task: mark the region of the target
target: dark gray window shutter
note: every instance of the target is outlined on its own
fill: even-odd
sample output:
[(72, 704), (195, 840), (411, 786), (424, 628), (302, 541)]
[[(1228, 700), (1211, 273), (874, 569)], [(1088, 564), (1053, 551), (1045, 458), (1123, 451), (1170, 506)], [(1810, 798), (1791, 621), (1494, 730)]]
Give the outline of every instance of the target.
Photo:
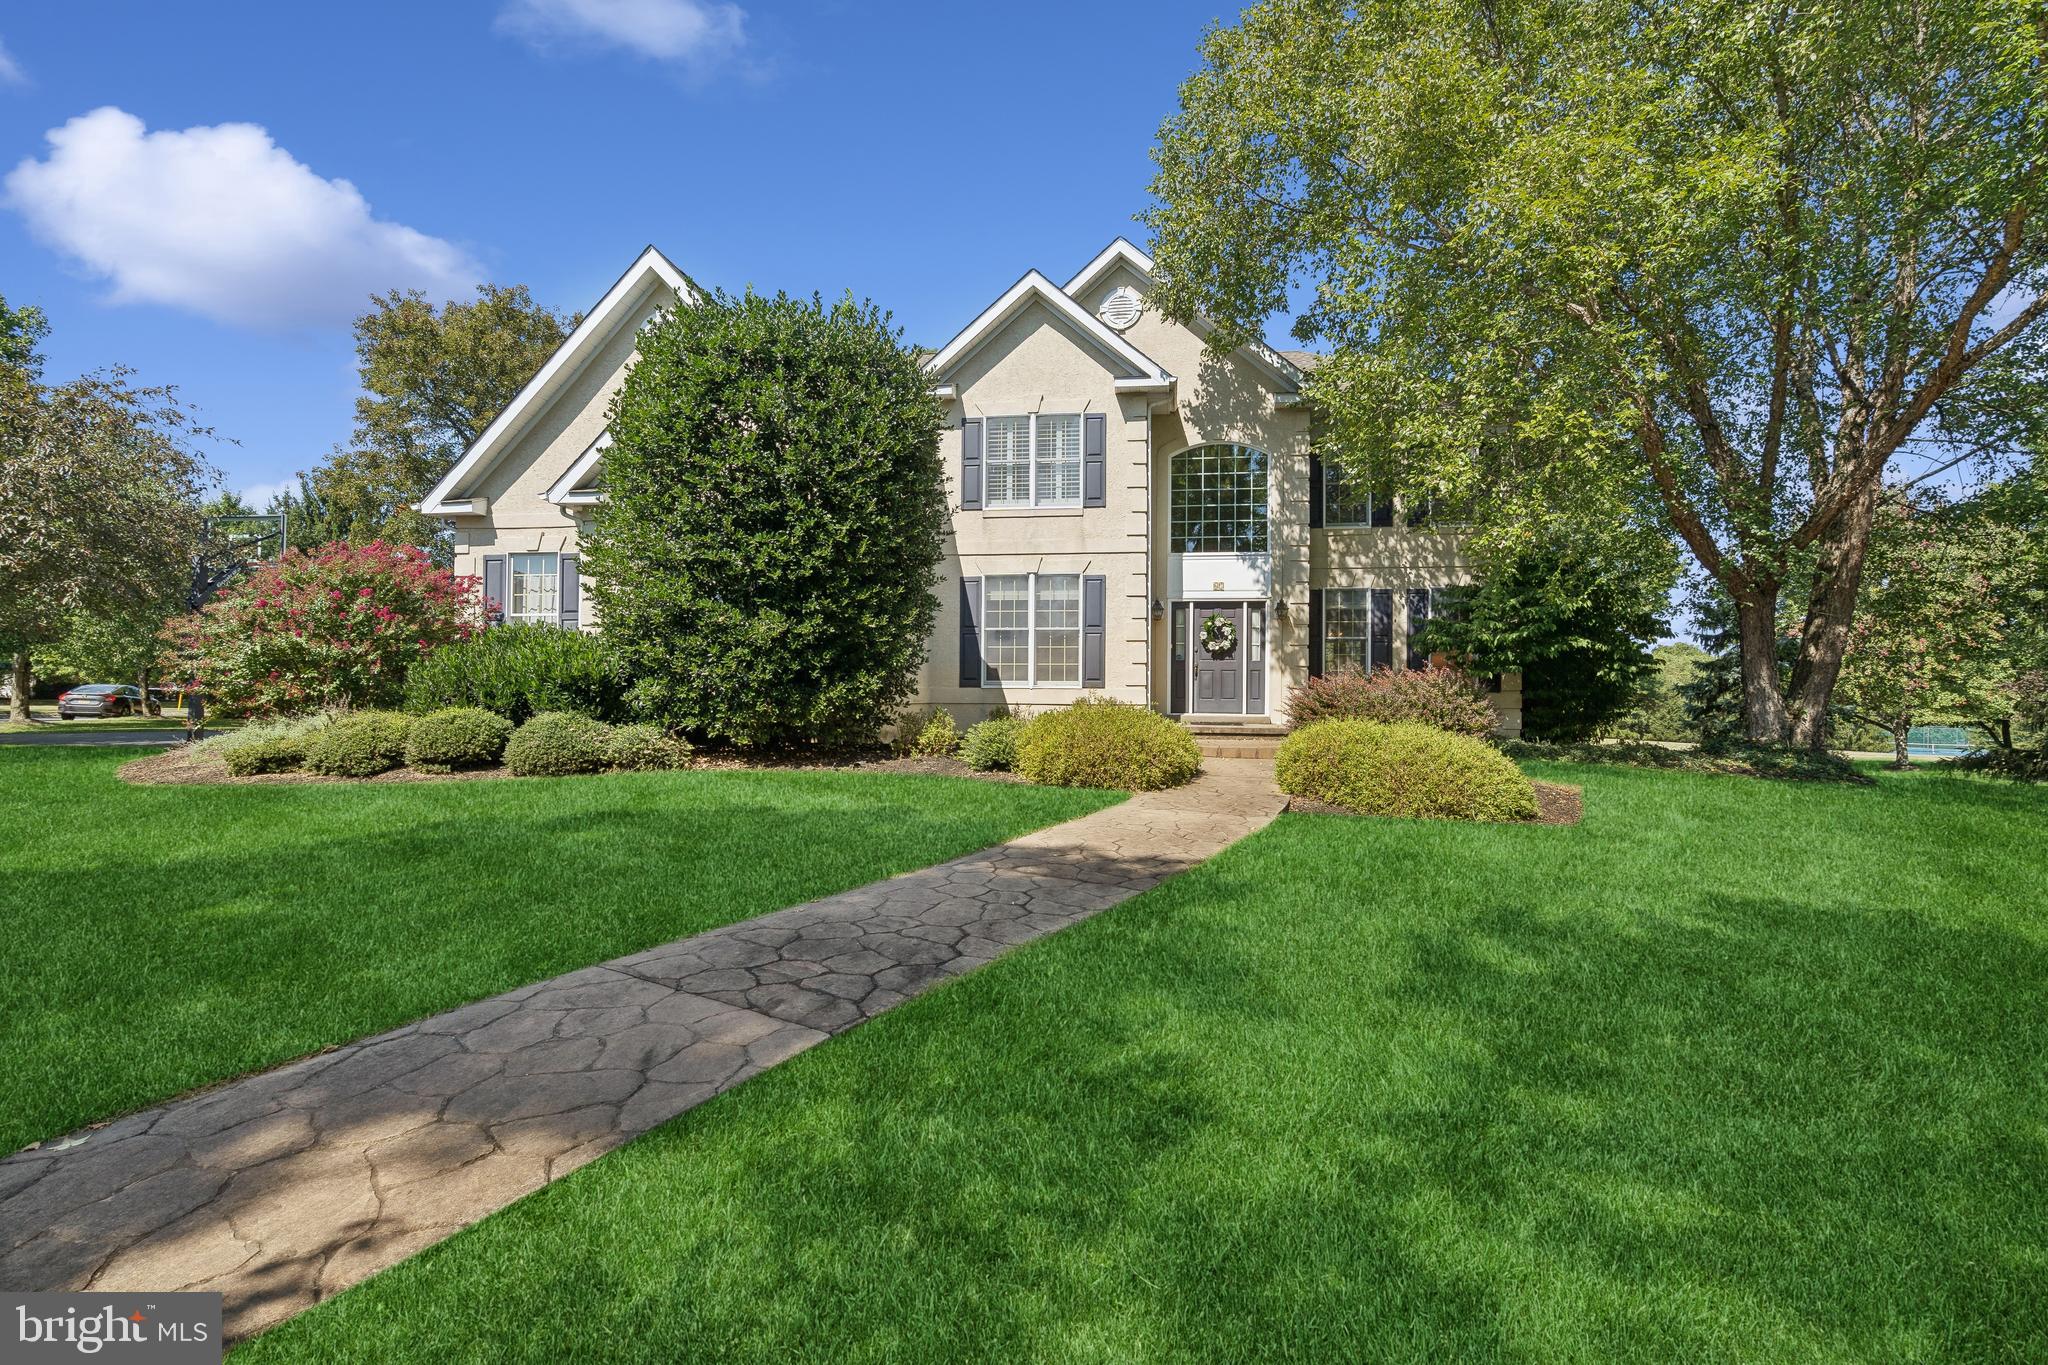
[(961, 488), (961, 506), (963, 510), (980, 510), (983, 502), (983, 423), (981, 419), (964, 419), (962, 426)]
[(1083, 506), (1088, 507), (1104, 507), (1106, 492), (1106, 418), (1104, 414), (1085, 414), (1083, 418)]
[(489, 625), (502, 624), (507, 603), (506, 560), (504, 556), (486, 556), (483, 560), (483, 595), (485, 599), (486, 620)]
[(979, 647), (979, 621), (982, 603), (982, 580), (978, 577), (964, 577), (961, 581), (959, 644), (959, 682), (962, 687), (978, 687), (982, 685), (982, 658)]
[(1324, 671), (1324, 612), (1323, 589), (1310, 589), (1309, 594), (1308, 625), (1309, 637), (1309, 675), (1313, 678), (1323, 677)]
[(1407, 666), (1410, 670), (1420, 670), (1428, 667), (1429, 653), (1422, 643), (1422, 637), (1430, 621), (1431, 591), (1425, 588), (1408, 590), (1406, 595), (1408, 616), (1406, 656)]
[(558, 558), (558, 623), (563, 629), (575, 630), (580, 628), (580, 555), (563, 554)]
[(1370, 665), (1373, 670), (1392, 666), (1392, 589), (1373, 589), (1370, 598)]
[(1319, 455), (1310, 454), (1310, 491), (1309, 524), (1311, 528), (1322, 528), (1325, 524), (1324, 497), (1325, 477), (1323, 465)]
[(1394, 501), (1392, 493), (1376, 489), (1371, 496), (1371, 509), (1369, 523), (1372, 527), (1391, 527), (1394, 523)]
[(1090, 575), (1082, 578), (1082, 683), (1083, 687), (1098, 688), (1105, 685), (1105, 645), (1106, 577)]

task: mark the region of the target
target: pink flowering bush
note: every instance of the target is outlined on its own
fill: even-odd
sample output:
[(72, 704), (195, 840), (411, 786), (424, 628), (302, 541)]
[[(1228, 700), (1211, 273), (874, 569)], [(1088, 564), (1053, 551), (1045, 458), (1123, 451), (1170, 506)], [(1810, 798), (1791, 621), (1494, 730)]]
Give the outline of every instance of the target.
[(441, 646), (468, 638), (483, 626), (483, 606), (476, 579), (433, 566), (421, 549), (376, 541), (362, 546), (336, 543), (310, 550), (293, 550), (226, 587), (200, 611), (172, 622), (166, 633), (169, 675), (204, 692), (213, 708), (228, 714), (260, 715), (288, 714), (325, 706), (361, 707), (389, 705), (401, 696), (410, 665)]

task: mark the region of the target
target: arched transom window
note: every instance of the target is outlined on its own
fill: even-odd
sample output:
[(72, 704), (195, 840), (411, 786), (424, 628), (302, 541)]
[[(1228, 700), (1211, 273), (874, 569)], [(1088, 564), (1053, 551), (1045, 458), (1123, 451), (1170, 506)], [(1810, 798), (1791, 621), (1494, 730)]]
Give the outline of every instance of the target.
[(1239, 444), (1216, 444), (1192, 449), (1173, 457), (1170, 476), (1170, 543), (1173, 551), (1183, 553), (1265, 553), (1268, 549), (1268, 457), (1264, 452)]

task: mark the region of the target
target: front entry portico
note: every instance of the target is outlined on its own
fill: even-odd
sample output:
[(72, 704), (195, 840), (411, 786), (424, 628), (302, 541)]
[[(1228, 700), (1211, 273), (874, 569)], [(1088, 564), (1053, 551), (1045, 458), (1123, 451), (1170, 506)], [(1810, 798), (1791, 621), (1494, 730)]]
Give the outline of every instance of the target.
[(1176, 715), (1263, 715), (1266, 709), (1265, 601), (1176, 601), (1172, 609), (1173, 669), (1170, 709)]

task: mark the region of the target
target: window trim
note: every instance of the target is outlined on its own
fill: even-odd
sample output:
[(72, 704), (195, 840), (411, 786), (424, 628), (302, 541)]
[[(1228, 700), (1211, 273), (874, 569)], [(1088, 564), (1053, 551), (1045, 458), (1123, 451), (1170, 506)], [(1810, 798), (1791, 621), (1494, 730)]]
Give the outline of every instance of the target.
[[(983, 488), (981, 511), (1021, 511), (1047, 509), (1080, 509), (1084, 505), (1086, 448), (1085, 409), (1072, 412), (1046, 412), (985, 414), (982, 418), (983, 426), (982, 472)], [(1054, 420), (1071, 419), (1076, 425), (1076, 495), (1071, 499), (1042, 497), (1039, 485), (1039, 426), (1041, 417)], [(990, 423), (1020, 420), (1025, 421), (1025, 457), (1028, 493), (1024, 501), (998, 500), (991, 496)]]
[[(1323, 589), (1323, 603), (1321, 624), (1323, 667), (1323, 676), (1328, 676), (1344, 666), (1336, 660), (1332, 646), (1335, 641), (1362, 641), (1365, 647), (1363, 661), (1353, 660), (1368, 677), (1380, 668), (1395, 669), (1393, 617), (1397, 607), (1392, 589), (1373, 586)], [(1365, 635), (1335, 635), (1332, 629), (1332, 619), (1341, 597), (1350, 594), (1364, 596)], [(1382, 639), (1377, 633), (1374, 596), (1379, 593), (1387, 593), (1386, 635)], [(1387, 658), (1385, 663), (1375, 663), (1375, 649), (1385, 645)]]
[[(544, 551), (522, 552), (508, 551), (506, 555), (505, 601), (502, 608), (503, 620), (506, 624), (518, 623), (533, 624), (559, 624), (561, 611), (560, 578), (561, 553)], [(514, 614), (513, 603), (517, 600), (518, 560), (544, 559), (549, 563), (548, 575), (552, 581), (554, 606), (544, 614)]]
[[(1035, 570), (1022, 573), (984, 573), (980, 575), (982, 586), (982, 613), (977, 639), (981, 669), (981, 687), (1009, 689), (1064, 688), (1078, 690), (1084, 686), (1085, 663), (1082, 657), (1083, 638), (1085, 631), (1085, 574), (1080, 571), (1042, 574)], [(1038, 677), (1038, 585), (1041, 578), (1073, 578), (1075, 585), (1074, 603), (1076, 623), (1072, 630), (1075, 640), (1075, 664), (1073, 681), (1041, 681)], [(993, 677), (989, 670), (990, 600), (989, 584), (993, 579), (1022, 578), (1026, 580), (1025, 601), (1025, 677), (1020, 680)]]

